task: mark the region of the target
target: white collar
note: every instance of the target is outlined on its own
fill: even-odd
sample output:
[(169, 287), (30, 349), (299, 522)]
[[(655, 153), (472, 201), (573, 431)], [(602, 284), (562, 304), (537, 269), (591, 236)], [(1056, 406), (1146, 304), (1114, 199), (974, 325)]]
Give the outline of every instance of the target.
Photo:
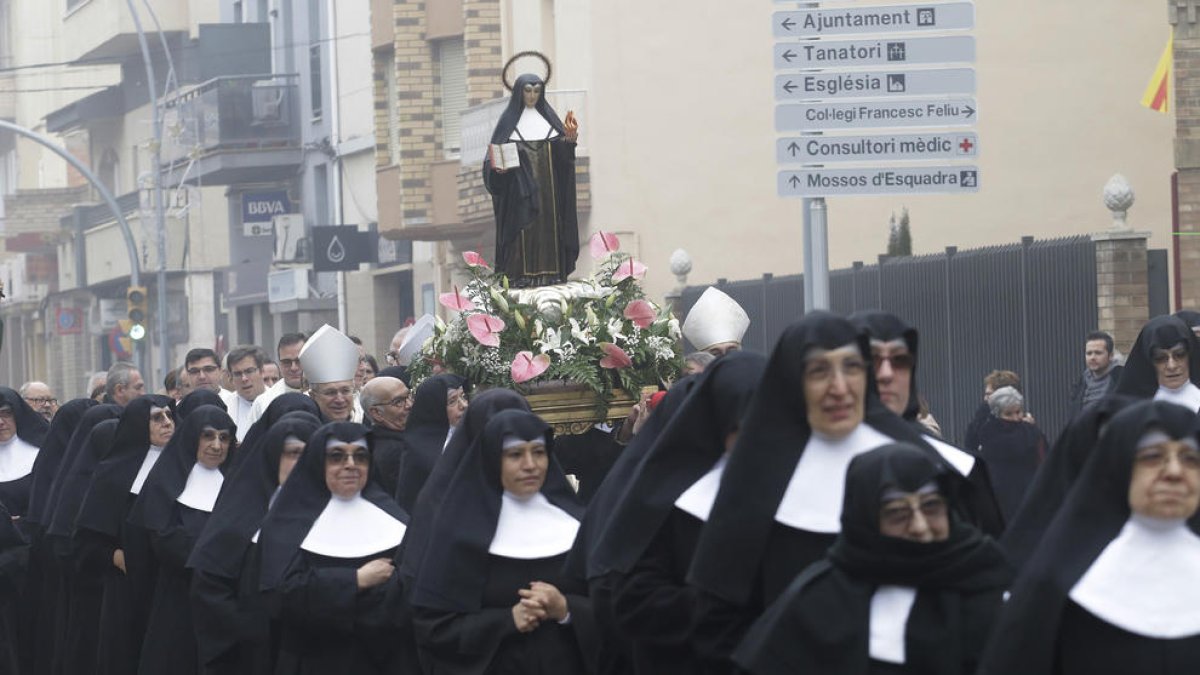
[(793, 528), (812, 532), (840, 533), (840, 519), (843, 502), (846, 470), (854, 457), (886, 444), (893, 443), (892, 439), (864, 422), (859, 424), (850, 434), (839, 440), (830, 439), (814, 432), (808, 440), (775, 515), (775, 521)]
[(399, 545), (403, 539), (406, 529), (405, 525), (363, 497), (360, 493), (349, 499), (332, 496), (323, 511), (314, 522), (301, 545), (302, 549), (322, 556), (347, 559), (360, 558), (389, 550)]
[(540, 491), (527, 499), (521, 499), (505, 491), (502, 497), (501, 508), (493, 538), (489, 547), (489, 554), (516, 559), (537, 559), (551, 557), (566, 552), (573, 545), (580, 523), (569, 514), (552, 504)]
[(130, 488), (130, 494), (139, 494), (150, 472), (160, 456), (162, 452), (163, 448), (151, 445), (148, 449), (141, 466)]
[(885, 585), (878, 587), (872, 597), (870, 607), (869, 632), (869, 656), (874, 660), (903, 665), (906, 661), (906, 634), (907, 622), (916, 598), (917, 589), (912, 587)]
[(929, 434), (923, 434), (923, 439), (937, 451), (945, 461), (963, 476), (969, 475), (977, 459), (967, 452)]
[(451, 426), (448, 431), (446, 438), (441, 449), (444, 453), (445, 448), (449, 445), (449, 443), (455, 432), (455, 427)]
[(674, 504), (678, 508), (706, 522), (711, 510), (719, 489), (724, 470), (728, 462), (728, 455), (723, 454), (718, 460), (714, 467), (680, 495)]
[(1170, 389), (1160, 385), (1153, 400), (1160, 400), (1169, 402), (1186, 407), (1194, 411), (1200, 411), (1200, 389), (1196, 385), (1189, 381), (1177, 389)]
[[(268, 511), (274, 504), (282, 488), (282, 485), (276, 487), (269, 500), (268, 507)], [(261, 527), (255, 531), (255, 532), (251, 539), (251, 543), (257, 544), (261, 531)]]
[(177, 502), (195, 510), (211, 513), (220, 491), (224, 477), (218, 468), (208, 468), (197, 462), (190, 472), (184, 489), (177, 498)]
[(15, 434), (7, 443), (0, 444), (0, 482), (9, 482), (23, 478), (31, 473), (40, 448), (28, 443)]
[(549, 123), (536, 109), (528, 107), (524, 108), (512, 135), (509, 140), (518, 140), (522, 138), (526, 141), (539, 141), (559, 136)]
[(1152, 519), (1134, 514), (1126, 523), (1119, 534), (1106, 547), (1070, 591), (1070, 598), (1099, 619), (1126, 631), (1151, 638), (1174, 639), (1200, 634), (1200, 538), (1188, 528), (1185, 521)]

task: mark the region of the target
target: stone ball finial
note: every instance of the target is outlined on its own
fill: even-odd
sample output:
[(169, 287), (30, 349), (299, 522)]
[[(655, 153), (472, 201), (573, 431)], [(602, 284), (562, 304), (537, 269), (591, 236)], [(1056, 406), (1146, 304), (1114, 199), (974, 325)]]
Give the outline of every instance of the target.
[(687, 251), (681, 248), (674, 251), (670, 257), (670, 268), (673, 274), (679, 277), (686, 277), (692, 270), (692, 261)]
[(1123, 175), (1118, 173), (1113, 175), (1104, 186), (1103, 193), (1104, 204), (1113, 213), (1113, 229), (1130, 229), (1126, 219), (1127, 213), (1134, 203), (1135, 199), (1134, 191), (1128, 181)]

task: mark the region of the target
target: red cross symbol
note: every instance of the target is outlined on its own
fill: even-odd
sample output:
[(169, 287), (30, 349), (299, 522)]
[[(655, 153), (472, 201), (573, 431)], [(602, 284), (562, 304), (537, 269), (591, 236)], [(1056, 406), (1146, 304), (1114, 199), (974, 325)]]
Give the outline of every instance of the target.
[(963, 137), (958, 146), (963, 154), (971, 154), (974, 147), (974, 143), (969, 138)]

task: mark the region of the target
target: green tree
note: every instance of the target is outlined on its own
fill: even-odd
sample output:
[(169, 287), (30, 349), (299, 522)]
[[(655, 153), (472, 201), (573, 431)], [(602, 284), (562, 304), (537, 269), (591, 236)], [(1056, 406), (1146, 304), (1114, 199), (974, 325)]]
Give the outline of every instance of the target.
[(912, 256), (912, 242), (909, 213), (905, 206), (898, 222), (893, 212), (889, 224), (889, 236), (887, 252), (887, 256)]

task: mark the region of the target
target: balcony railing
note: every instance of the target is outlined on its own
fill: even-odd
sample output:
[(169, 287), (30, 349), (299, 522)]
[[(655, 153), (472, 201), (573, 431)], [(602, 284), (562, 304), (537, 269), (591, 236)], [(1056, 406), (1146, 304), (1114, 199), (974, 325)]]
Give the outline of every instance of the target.
[[(497, 99), (466, 109), (461, 115), (461, 128), (462, 140), (461, 160), (464, 165), (477, 166), (483, 159), (495, 127), (510, 99), (505, 97)], [(546, 92), (546, 96), (551, 105), (560, 117), (565, 117), (568, 110), (573, 110), (580, 121), (580, 136), (577, 149), (577, 155), (587, 155), (587, 90), (554, 90)]]
[(258, 75), (214, 78), (163, 103), (164, 144), (163, 162), (177, 162), (221, 151), (258, 150), (299, 147), (300, 141), (297, 75)]

